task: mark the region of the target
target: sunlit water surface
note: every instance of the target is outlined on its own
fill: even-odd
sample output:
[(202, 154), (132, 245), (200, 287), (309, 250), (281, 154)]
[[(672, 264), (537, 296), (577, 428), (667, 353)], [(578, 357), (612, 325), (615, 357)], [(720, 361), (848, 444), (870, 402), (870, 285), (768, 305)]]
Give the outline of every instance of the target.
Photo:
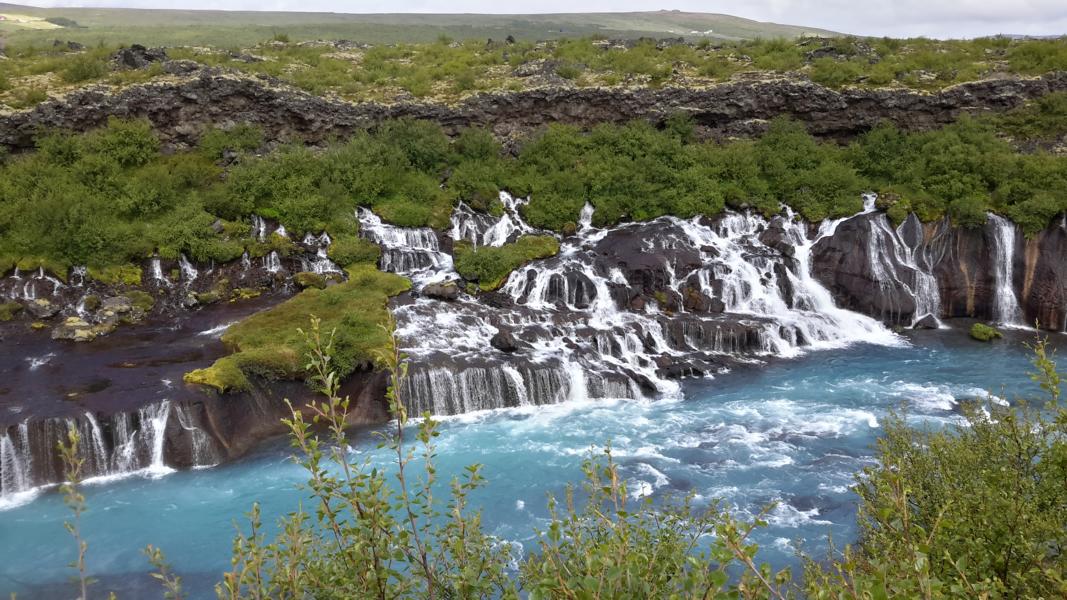
[[(855, 540), (855, 495), (849, 490), (855, 472), (872, 463), (872, 448), (887, 410), (907, 405), (912, 419), (939, 426), (959, 418), (957, 401), (983, 396), (987, 390), (1006, 398), (1038, 392), (1027, 376), (1030, 360), (1019, 335), (992, 345), (968, 341), (960, 330), (913, 333), (907, 347), (860, 346), (820, 352), (685, 383), (686, 400), (595, 402), (468, 415), (444, 421), (438, 441), (440, 477), (446, 480), (471, 463), (482, 463), (490, 485), (476, 494), (474, 503), (484, 510), (486, 528), (498, 537), (533, 547), (535, 531), (546, 519), (546, 494), (561, 494), (566, 484), (581, 479), (580, 463), (590, 450), (610, 442), (632, 495), (695, 494), (698, 502), (719, 498), (745, 515), (776, 502), (768, 527), (757, 534), (762, 559), (779, 565), (794, 564), (797, 545), (817, 555), (831, 533), (836, 543)], [(258, 501), (267, 523), (295, 508), (305, 495), (295, 487), (306, 477), (290, 460), (288, 446), (281, 439), (230, 465), (155, 478), (136, 477), (88, 485), (82, 531), (89, 543), (88, 561), (98, 595), (115, 588), (124, 597), (156, 596), (141, 549), (149, 543), (163, 548), (193, 598), (213, 597), (213, 586), (228, 565), (234, 527), (245, 525), (244, 513)], [(23, 505), (0, 512), (0, 590), (17, 592), (23, 597), (65, 598), (73, 595), (68, 579), (76, 548), (61, 524), (70, 516), (59, 495), (51, 491)], [(357, 434), (356, 451), (385, 466), (390, 458), (369, 430)]]

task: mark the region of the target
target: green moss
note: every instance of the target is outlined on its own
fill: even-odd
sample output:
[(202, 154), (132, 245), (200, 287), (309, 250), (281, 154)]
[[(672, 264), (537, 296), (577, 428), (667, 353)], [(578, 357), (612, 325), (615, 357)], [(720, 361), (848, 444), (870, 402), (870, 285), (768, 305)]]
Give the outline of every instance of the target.
[(326, 287), (326, 278), (320, 274), (312, 272), (298, 272), (293, 277), (294, 282), (301, 288), (313, 288), (322, 289)]
[(89, 277), (108, 285), (119, 285), (136, 286), (141, 284), (143, 274), (141, 268), (136, 265), (129, 264), (125, 265), (101, 267), (89, 267), (87, 270)]
[(477, 281), (481, 289), (488, 291), (498, 289), (504, 282), (510, 273), (531, 260), (545, 258), (555, 255), (559, 250), (559, 241), (550, 236), (523, 236), (514, 243), (498, 247), (484, 247), (474, 248), (469, 242), (458, 242), (455, 246), (455, 267), (458, 273), (468, 280)]
[(209, 291), (207, 292), (195, 293), (195, 297), (198, 304), (205, 305), (212, 304), (221, 300), (222, 294), (216, 291)]
[(89, 311), (94, 311), (100, 307), (101, 303), (101, 299), (97, 295), (91, 294), (85, 297), (83, 303), (85, 309)]
[(19, 313), (23, 310), (23, 306), (19, 303), (15, 302), (8, 302), (6, 303), (0, 303), (0, 321), (10, 321)]
[(389, 349), (392, 342), (391, 334), (382, 327), (391, 321), (387, 305), (388, 298), (409, 289), (411, 284), (407, 279), (391, 274), (379, 272), (372, 266), (362, 265), (349, 270), (349, 281), (323, 289), (309, 288), (282, 304), (254, 315), (229, 328), (221, 339), (234, 353), (216, 362), (210, 367), (189, 373), (185, 380), (210, 386), (223, 391), (247, 388), (248, 375), (269, 379), (296, 379), (304, 376), (304, 338), (299, 329), (306, 329), (310, 315), (320, 317), (324, 331), (335, 330), (334, 365), (342, 376), (348, 375), (361, 366), (379, 365), (381, 352)]
[(35, 256), (33, 257), (25, 257), (18, 260), (15, 265), (20, 271), (25, 272), (35, 271), (42, 268), (48, 273), (54, 276), (64, 282), (67, 282), (69, 265), (60, 260), (53, 258)]
[(1002, 333), (993, 327), (980, 323), (975, 323), (971, 328), (969, 333), (972, 338), (979, 341), (987, 342), (1002, 337)]
[(246, 300), (256, 298), (262, 294), (262, 290), (257, 288), (234, 288), (231, 293), (231, 301)]
[(156, 301), (154, 297), (148, 293), (140, 290), (133, 290), (125, 293), (126, 296), (129, 297), (134, 307), (138, 308), (147, 313), (155, 306)]
[(335, 236), (328, 250), (328, 257), (343, 268), (362, 263), (374, 265), (380, 259), (381, 249), (377, 244), (357, 236), (348, 234)]

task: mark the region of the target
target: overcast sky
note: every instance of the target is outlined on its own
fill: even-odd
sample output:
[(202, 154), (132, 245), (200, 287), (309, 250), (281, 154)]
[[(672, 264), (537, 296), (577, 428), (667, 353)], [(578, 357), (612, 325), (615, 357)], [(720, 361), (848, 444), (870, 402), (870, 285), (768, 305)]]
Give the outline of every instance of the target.
[(661, 3), (645, 0), (513, 0), (507, 3), (496, 0), (368, 0), (352, 1), (328, 0), (85, 0), (81, 1), (29, 0), (5, 0), (9, 2), (49, 6), (74, 6), (251, 10), (310, 11), (362, 13), (401, 12), (440, 13), (510, 13), (611, 12), (675, 9), (686, 11), (725, 13), (758, 20), (825, 28), (850, 33), (869, 35), (952, 37), (970, 37), (1000, 33), (1042, 35), (1067, 34), (1067, 0), (665, 0)]

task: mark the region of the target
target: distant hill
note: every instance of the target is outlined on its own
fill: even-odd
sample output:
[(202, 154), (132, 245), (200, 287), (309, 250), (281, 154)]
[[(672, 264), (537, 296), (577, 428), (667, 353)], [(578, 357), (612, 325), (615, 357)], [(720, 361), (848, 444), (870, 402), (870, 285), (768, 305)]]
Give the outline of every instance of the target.
[(12, 41), (45, 41), (58, 37), (84, 43), (123, 43), (138, 42), (157, 45), (202, 44), (220, 46), (249, 45), (282, 33), (294, 41), (310, 39), (344, 39), (372, 43), (431, 41), (443, 35), (456, 39), (504, 38), (510, 35), (518, 39), (535, 40), (597, 35), (617, 38), (664, 37), (739, 39), (839, 35), (823, 29), (756, 21), (727, 15), (673, 11), (610, 13), (505, 15), (466, 14), (370, 14), (70, 8), (40, 8), (0, 3), (0, 16), (15, 16), (0, 20), (0, 33)]

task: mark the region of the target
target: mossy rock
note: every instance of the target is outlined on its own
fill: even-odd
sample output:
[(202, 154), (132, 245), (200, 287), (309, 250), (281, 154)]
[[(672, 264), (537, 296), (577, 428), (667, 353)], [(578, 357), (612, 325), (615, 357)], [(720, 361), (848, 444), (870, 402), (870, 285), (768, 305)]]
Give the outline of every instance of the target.
[(302, 289), (311, 288), (323, 289), (326, 287), (327, 279), (321, 274), (306, 271), (296, 273), (293, 277), (294, 282)]
[(1003, 337), (1001, 332), (994, 327), (980, 323), (975, 323), (971, 328), (969, 333), (972, 338), (979, 341), (988, 342)]
[(142, 269), (136, 265), (129, 264), (124, 265), (101, 267), (88, 267), (87, 272), (89, 277), (102, 283), (109, 285), (119, 285), (136, 286), (141, 284), (142, 280)]
[(23, 310), (23, 306), (17, 302), (9, 302), (5, 303), (0, 303), (0, 321), (10, 321), (19, 313)]
[(193, 296), (198, 304), (203, 305), (212, 304), (222, 299), (223, 294), (217, 291), (208, 291), (206, 292), (194, 292)]
[(305, 339), (301, 330), (307, 330), (309, 316), (314, 315), (321, 319), (321, 327), (324, 332), (334, 332), (334, 365), (340, 376), (346, 376), (361, 367), (370, 367), (380, 360), (380, 354), (390, 348), (392, 341), (391, 334), (382, 326), (389, 323), (388, 298), (410, 289), (410, 282), (403, 277), (378, 271), (373, 266), (362, 265), (349, 271), (349, 281), (323, 289), (309, 288), (283, 303), (254, 315), (229, 328), (221, 339), (235, 353), (216, 361), (212, 366), (187, 373), (185, 381), (210, 387), (220, 392), (248, 390), (250, 377), (261, 379), (299, 379), (305, 377), (304, 366)]
[(68, 275), (69, 265), (58, 260), (49, 258), (35, 257), (25, 257), (18, 260), (15, 265), (20, 271), (25, 272), (35, 271), (42, 268), (48, 273), (65, 283), (68, 281)]
[(146, 292), (139, 290), (132, 290), (125, 294), (131, 301), (132, 305), (137, 308), (146, 313), (152, 310), (156, 303), (155, 298)]
[(262, 294), (262, 290), (257, 288), (234, 288), (231, 293), (231, 301), (246, 300), (256, 298)]
[(94, 311), (98, 309), (101, 305), (101, 301), (100, 297), (94, 294), (86, 295), (83, 301), (83, 305), (86, 310), (90, 311)]

